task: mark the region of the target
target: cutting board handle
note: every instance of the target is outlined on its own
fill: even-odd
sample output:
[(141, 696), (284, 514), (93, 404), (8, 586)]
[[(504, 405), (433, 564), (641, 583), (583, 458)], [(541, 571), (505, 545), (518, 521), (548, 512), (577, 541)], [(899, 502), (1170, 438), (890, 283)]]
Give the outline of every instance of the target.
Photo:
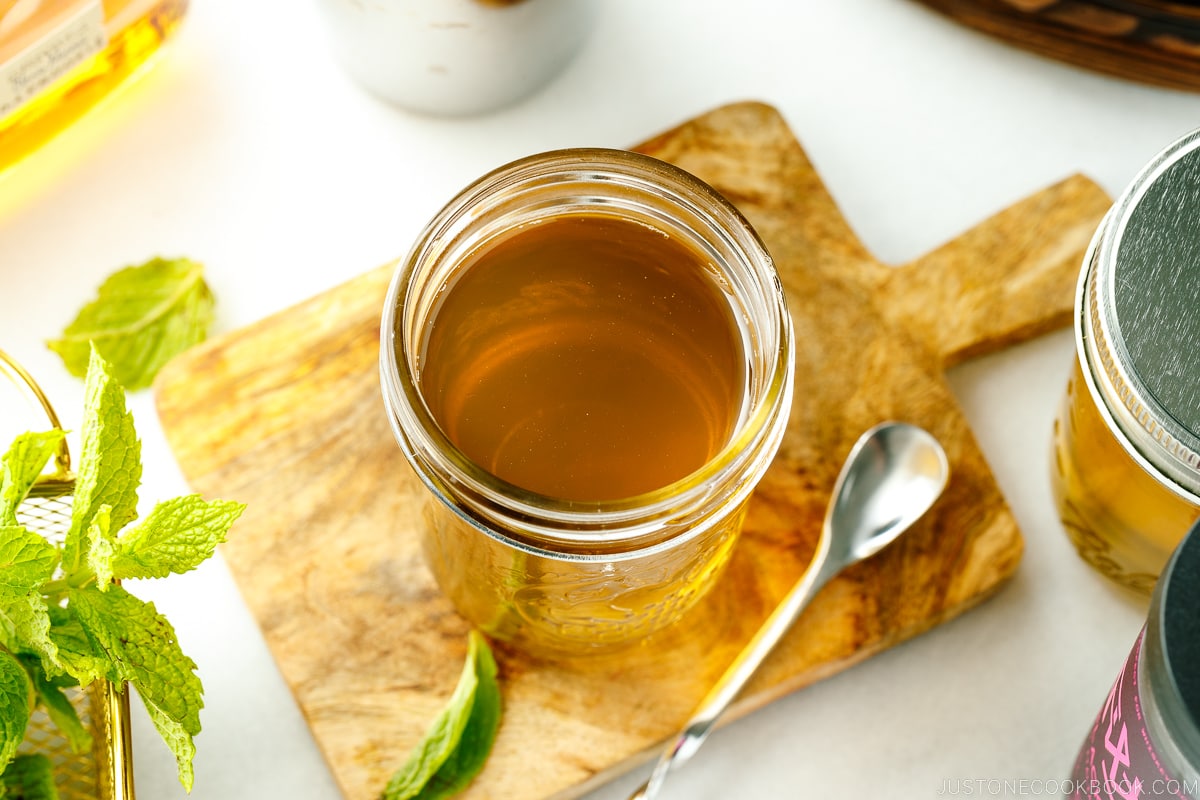
[(944, 368), (1070, 324), (1071, 302), (1058, 303), (1053, 314), (1047, 314), (1047, 297), (1072, 298), (1081, 257), (1111, 201), (1101, 188), (1084, 176), (1074, 175), (1033, 195), (1000, 212), (941, 247), (889, 273), (884, 289), (888, 307), (882, 310), (894, 322), (923, 339), (929, 350), (941, 359)]

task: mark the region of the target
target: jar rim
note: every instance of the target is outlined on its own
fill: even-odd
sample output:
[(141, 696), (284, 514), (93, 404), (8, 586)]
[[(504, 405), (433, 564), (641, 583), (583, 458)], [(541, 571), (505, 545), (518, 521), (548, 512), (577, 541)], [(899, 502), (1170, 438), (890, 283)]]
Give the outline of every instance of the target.
[[(391, 426), (406, 458), (430, 491), (479, 529), (516, 547), (558, 557), (611, 559), (616, 554), (644, 555), (649, 550), (676, 546), (697, 534), (703, 525), (682, 523), (705, 515), (697, 509), (719, 492), (726, 502), (742, 502), (749, 495), (779, 448), (791, 403), (795, 356), (792, 326), (783, 290), (766, 247), (745, 217), (719, 192), (684, 169), (644, 154), (608, 148), (567, 148), (526, 156), (492, 170), (461, 190), (422, 230), (406, 257), (398, 264), (387, 291), (380, 329), (381, 384)], [(509, 483), (474, 462), (447, 437), (421, 398), (417, 378), (406, 358), (402, 359), (405, 309), (410, 285), (420, 265), (439, 255), (440, 236), (485, 197), (538, 176), (559, 174), (581, 176), (603, 189), (606, 181), (631, 181), (665, 191), (677, 202), (717, 224), (753, 276), (770, 310), (772, 333), (753, 402), (720, 451), (696, 470), (666, 486), (630, 497), (609, 500), (575, 501), (537, 493)], [(490, 521), (507, 520), (506, 531), (517, 525), (529, 539), (516, 540), (474, 518), (477, 513)], [(733, 472), (749, 469), (753, 480), (719, 480)], [(680, 528), (679, 534), (664, 533), (663, 519)]]

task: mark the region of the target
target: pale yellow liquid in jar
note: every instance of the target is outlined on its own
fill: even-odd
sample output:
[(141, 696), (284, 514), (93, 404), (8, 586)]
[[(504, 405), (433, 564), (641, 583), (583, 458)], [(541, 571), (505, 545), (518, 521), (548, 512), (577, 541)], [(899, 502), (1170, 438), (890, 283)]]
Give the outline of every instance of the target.
[(431, 501), (427, 504), (423, 544), (426, 560), (442, 591), (452, 600), (459, 613), (493, 637), (542, 656), (561, 657), (609, 652), (630, 646), (671, 625), (677, 625), (720, 576), (731, 555), (745, 515), (745, 505), (720, 508), (711, 526), (700, 535), (672, 548), (630, 560), (570, 562), (521, 551), (481, 533), (442, 503)]
[(1097, 409), (1077, 362), (1054, 427), (1054, 463), (1052, 471), (1052, 486), (1063, 525), (1081, 556), (1101, 573), (1138, 592), (1149, 594), (1176, 545), (1200, 514), (1200, 508), (1165, 487), (1126, 452)]
[[(420, 364), (419, 391), (447, 436), (474, 462), (520, 489), (584, 504), (623, 499), (683, 482), (724, 447), (738, 423), (747, 390), (742, 338), (729, 302), (700, 253), (648, 226), (609, 217), (574, 215), (527, 226), (473, 257), (447, 286), (433, 314)], [(433, 572), (460, 612), (493, 636), (542, 653), (571, 654), (633, 641), (674, 622), (710, 587), (727, 560), (744, 516), (744, 505), (714, 506), (700, 533), (676, 546), (633, 558), (581, 562), (538, 555), (485, 535), (441, 502), (430, 503), (424, 547)], [(527, 542), (527, 532), (515, 528), (500, 533)], [(573, 551), (588, 554), (589, 546), (582, 542)]]

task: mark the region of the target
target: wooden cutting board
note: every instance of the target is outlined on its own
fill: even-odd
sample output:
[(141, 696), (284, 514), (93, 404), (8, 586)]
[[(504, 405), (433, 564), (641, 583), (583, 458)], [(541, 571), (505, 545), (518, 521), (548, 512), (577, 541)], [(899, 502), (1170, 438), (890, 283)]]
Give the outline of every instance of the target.
[[(1016, 568), (1023, 546), (1016, 524), (942, 375), (948, 365), (1066, 324), (1082, 252), (1110, 201), (1095, 185), (1078, 176), (1040, 192), (917, 261), (896, 269), (879, 264), (857, 241), (779, 113), (766, 105), (747, 103), (719, 108), (640, 145), (639, 150), (675, 163), (715, 185), (750, 218), (775, 256), (791, 305), (799, 344), (796, 397), (783, 447), (752, 500), (745, 532), (725, 576), (682, 629), (669, 631), (624, 655), (571, 666), (542, 663), (499, 648), (505, 716), (492, 758), (464, 797), (521, 800), (576, 797), (646, 758), (682, 720), (798, 575), (812, 553), (826, 501), (840, 464), (859, 433), (885, 418), (908, 420), (930, 429), (946, 446), (954, 473), (946, 493), (926, 518), (892, 548), (829, 584), (737, 703), (735, 716), (847, 667), (962, 612), (993, 592)], [(465, 653), (467, 626), (440, 594), (422, 562), (417, 541), (421, 488), (395, 445), (382, 407), (377, 376), (378, 322), (392, 265), (386, 265), (282, 313), (193, 350), (170, 364), (157, 381), (157, 404), (168, 439), (193, 487), (206, 495), (240, 499), (249, 505), (222, 551), (345, 795), (350, 800), (374, 798), (451, 693)]]

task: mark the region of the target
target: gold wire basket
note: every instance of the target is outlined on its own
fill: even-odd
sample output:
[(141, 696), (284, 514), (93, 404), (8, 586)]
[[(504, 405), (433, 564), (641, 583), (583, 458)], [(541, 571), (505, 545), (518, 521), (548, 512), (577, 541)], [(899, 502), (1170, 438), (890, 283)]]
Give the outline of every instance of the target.
[[(68, 689), (68, 694), (82, 722), (92, 734), (93, 744), (90, 752), (77, 753), (40, 707), (33, 713), (19, 752), (44, 754), (52, 762), (60, 800), (134, 800), (133, 776), (128, 687), (101, 680), (84, 689)], [(54, 471), (40, 477), (17, 512), (20, 524), (60, 544), (70, 526), (74, 485), (68, 445), (64, 438), (54, 458)], [(48, 399), (31, 375), (5, 352), (0, 349), (0, 372), (41, 408), (53, 428), (61, 430), (61, 424)]]

